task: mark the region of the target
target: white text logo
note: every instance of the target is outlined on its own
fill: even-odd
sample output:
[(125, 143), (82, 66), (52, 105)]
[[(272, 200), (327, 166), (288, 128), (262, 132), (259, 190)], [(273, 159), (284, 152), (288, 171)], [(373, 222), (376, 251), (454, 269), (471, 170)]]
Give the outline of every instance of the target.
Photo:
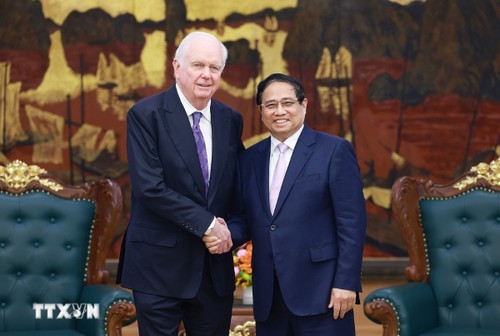
[(33, 305), (33, 309), (35, 312), (35, 318), (38, 319), (44, 318), (51, 319), (97, 319), (99, 318), (99, 304), (79, 303), (69, 303), (65, 304), (53, 303), (46, 304), (34, 303)]

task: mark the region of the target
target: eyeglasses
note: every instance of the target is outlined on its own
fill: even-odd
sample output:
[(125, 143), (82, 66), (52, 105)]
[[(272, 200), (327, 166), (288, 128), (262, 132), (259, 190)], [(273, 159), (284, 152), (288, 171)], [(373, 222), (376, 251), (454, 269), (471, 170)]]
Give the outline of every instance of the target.
[(268, 112), (274, 112), (278, 110), (279, 105), (281, 105), (283, 109), (287, 110), (292, 108), (298, 100), (299, 99), (294, 99), (286, 98), (279, 101), (270, 101), (260, 105), (261, 109), (263, 109)]

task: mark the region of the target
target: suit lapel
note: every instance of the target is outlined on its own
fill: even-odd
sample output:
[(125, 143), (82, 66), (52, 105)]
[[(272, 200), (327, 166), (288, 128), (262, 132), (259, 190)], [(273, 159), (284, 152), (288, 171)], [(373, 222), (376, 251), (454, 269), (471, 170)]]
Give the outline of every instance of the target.
[(165, 125), (166, 129), (178, 151), (178, 152), (189, 172), (193, 177), (198, 188), (201, 194), (205, 196), (205, 187), (194, 138), (191, 127), (186, 112), (182, 106), (174, 86), (166, 92), (164, 103), (165, 117)]
[(314, 133), (305, 125), (302, 133), (299, 137), (284, 178), (275, 209), (274, 216), (276, 216), (288, 195), (293, 185), (313, 151), (311, 147), (315, 142)]
[(211, 111), (212, 141), (212, 158), (208, 197), (209, 201), (215, 196), (218, 186), (223, 174), (223, 169), (226, 163), (229, 151), (228, 149), (230, 141), (231, 132), (230, 131), (230, 120), (227, 114), (223, 112), (223, 110), (217, 108), (215, 102), (212, 100)]
[(257, 185), (259, 195), (262, 202), (262, 207), (267, 210), (266, 212), (270, 218), (271, 214), (269, 204), (269, 171), (270, 149), (270, 136), (259, 143), (257, 151), (257, 157), (254, 162), (254, 166), (256, 177), (259, 182)]

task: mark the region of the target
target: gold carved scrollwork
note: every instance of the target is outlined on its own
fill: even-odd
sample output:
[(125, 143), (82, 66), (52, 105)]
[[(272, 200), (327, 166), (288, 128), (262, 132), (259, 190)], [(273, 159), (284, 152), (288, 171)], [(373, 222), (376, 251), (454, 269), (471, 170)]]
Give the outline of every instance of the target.
[(29, 183), (33, 181), (37, 181), (41, 184), (51, 189), (51, 190), (58, 191), (64, 189), (61, 185), (55, 182), (40, 177), (41, 174), (45, 174), (48, 172), (46, 170), (35, 165), (28, 165), (20, 160), (16, 160), (5, 166), (0, 166), (0, 180), (11, 188), (16, 189), (21, 189), (26, 187)]
[(254, 326), (256, 325), (255, 321), (248, 321), (243, 324), (244, 325), (239, 325), (234, 328), (234, 331), (230, 331), (229, 334), (229, 336), (247, 336), (252, 335), (251, 329), (256, 327)]
[(500, 186), (500, 157), (495, 160), (493, 160), (490, 164), (482, 163), (472, 167), (470, 171), (473, 175), (467, 175), (464, 180), (461, 181), (454, 184), (454, 187), (460, 190), (464, 189), (469, 185), (476, 183), (476, 180), (483, 179), (493, 186)]

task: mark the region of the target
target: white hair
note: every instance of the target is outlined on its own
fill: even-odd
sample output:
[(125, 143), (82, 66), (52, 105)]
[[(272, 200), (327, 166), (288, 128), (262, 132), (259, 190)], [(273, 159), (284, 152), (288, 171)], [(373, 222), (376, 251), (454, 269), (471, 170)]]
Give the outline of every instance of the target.
[(220, 41), (213, 35), (209, 33), (200, 31), (194, 31), (185, 36), (179, 45), (175, 53), (174, 58), (179, 61), (183, 59), (185, 50), (186, 50), (187, 46), (191, 43), (193, 39), (197, 38), (201, 38), (209, 40), (213, 40), (219, 44), (221, 49), (223, 58), (222, 61), (222, 69), (224, 68), (227, 60), (228, 55), (228, 51), (225, 45)]

